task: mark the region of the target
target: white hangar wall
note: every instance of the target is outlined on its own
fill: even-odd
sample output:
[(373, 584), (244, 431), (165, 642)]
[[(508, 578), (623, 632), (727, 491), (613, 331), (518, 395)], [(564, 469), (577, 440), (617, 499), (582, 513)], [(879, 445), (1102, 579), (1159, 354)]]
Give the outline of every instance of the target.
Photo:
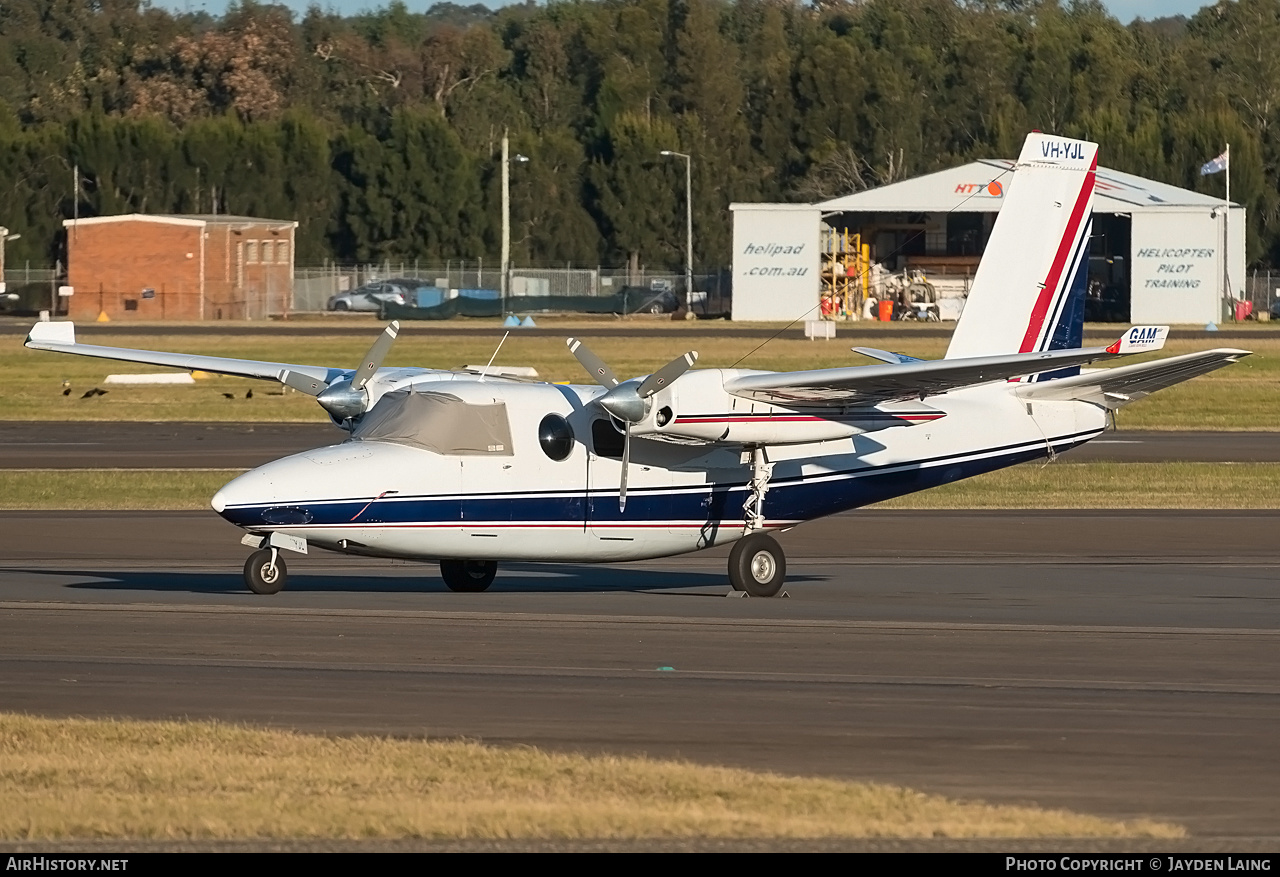
[(804, 318), (817, 319), (820, 289), (819, 262), (819, 209), (813, 205), (735, 203), (730, 205), (733, 218), (733, 289), (731, 318), (735, 321), (789, 321)]
[[(1232, 317), (1230, 300), (1224, 300), (1224, 236), (1222, 211), (1201, 209), (1165, 210), (1137, 213), (1132, 216), (1130, 316), (1133, 323), (1215, 323)], [(1243, 207), (1232, 207), (1227, 218), (1225, 263), (1226, 279), (1231, 296), (1239, 297), (1245, 281), (1245, 212)]]

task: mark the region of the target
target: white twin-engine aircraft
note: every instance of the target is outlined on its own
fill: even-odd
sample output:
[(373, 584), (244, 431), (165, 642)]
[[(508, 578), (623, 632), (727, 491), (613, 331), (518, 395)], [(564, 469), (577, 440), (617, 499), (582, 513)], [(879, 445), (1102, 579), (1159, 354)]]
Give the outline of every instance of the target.
[(392, 322), (356, 370), (101, 347), (76, 343), (72, 323), (38, 323), (25, 342), (31, 348), (273, 380), (310, 394), (351, 437), (340, 444), (288, 456), (241, 475), (214, 494), (213, 509), (249, 533), (245, 581), (254, 593), (277, 593), (288, 575), (280, 549), (304, 552), (312, 546), (358, 555), (437, 561), (446, 586), (456, 591), (484, 591), (495, 578), (498, 561), (609, 562), (671, 556), (733, 542), (728, 573), (734, 589), (756, 596), (775, 596), (785, 580), (785, 557), (770, 531), (1064, 451), (1100, 435), (1110, 411), (1163, 388), (1236, 361), (1249, 351), (1218, 349), (1082, 374), (1081, 364), (1162, 348), (1168, 327), (1134, 327), (1110, 347), (1080, 348), (1097, 144), (1032, 133), (1024, 146), (961, 319), (944, 360), (924, 361), (876, 349), (854, 348), (880, 364), (783, 373), (736, 369), (690, 370), (698, 355), (690, 351), (647, 377), (622, 381), (578, 339), (567, 345), (598, 385), (555, 385), (471, 372), (379, 367), (399, 330)]

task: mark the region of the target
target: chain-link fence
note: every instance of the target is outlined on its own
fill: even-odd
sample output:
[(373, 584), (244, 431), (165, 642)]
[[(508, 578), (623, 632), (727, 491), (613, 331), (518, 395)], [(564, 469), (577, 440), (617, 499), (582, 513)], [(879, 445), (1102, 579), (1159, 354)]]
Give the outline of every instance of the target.
[(45, 310), (50, 310), (57, 314), (66, 313), (66, 299), (58, 295), (60, 276), (55, 268), (33, 268), (28, 263), (21, 268), (8, 267), (3, 273), (4, 290), (0, 297), (0, 312), (29, 315)]
[(1247, 313), (1240, 315), (1259, 320), (1280, 319), (1280, 315), (1273, 315), (1272, 310), (1280, 301), (1280, 272), (1274, 272), (1270, 267), (1250, 270), (1243, 292)]
[[(668, 302), (673, 295), (677, 306), (686, 306), (696, 314), (708, 315), (729, 313), (730, 271), (693, 275), (693, 295), (687, 295), (684, 273), (621, 269), (569, 267), (517, 267), (510, 270), (507, 302), (512, 312), (521, 310), (520, 298), (621, 296), (625, 301), (642, 303), (659, 297)], [(386, 262), (379, 264), (331, 265), (295, 269), (291, 312), (317, 312), (329, 310), (331, 298), (380, 282), (404, 280), (441, 290), (455, 291), (461, 295), (482, 290), (490, 297), (502, 288), (502, 275), (496, 266), (481, 259), (438, 262)]]

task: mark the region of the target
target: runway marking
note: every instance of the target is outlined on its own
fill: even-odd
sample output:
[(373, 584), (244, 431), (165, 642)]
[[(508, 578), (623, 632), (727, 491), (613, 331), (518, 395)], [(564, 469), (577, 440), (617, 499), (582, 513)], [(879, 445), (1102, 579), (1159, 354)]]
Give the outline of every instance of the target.
[(625, 626), (656, 626), (741, 629), (756, 627), (764, 629), (815, 629), (879, 632), (978, 632), (1098, 634), (1133, 636), (1217, 636), (1227, 638), (1280, 638), (1280, 629), (1250, 628), (1211, 628), (1066, 625), (1027, 623), (927, 622), (759, 618), (701, 618), (678, 616), (567, 614), (510, 612), (461, 612), (437, 610), (395, 610), (283, 607), (227, 606), (212, 604), (170, 605), (0, 601), (0, 611), (44, 611), (211, 615), (242, 615), (272, 618), (353, 618), (395, 621), (475, 622), (493, 625), (542, 624)]
[(648, 668), (556, 666), (420, 663), (414, 664), (237, 659), (204, 657), (196, 658), (160, 658), (83, 655), (30, 655), (22, 656), (0, 656), (0, 665), (54, 664), (59, 665), (93, 665), (99, 667), (196, 667), (208, 669), (314, 671), (397, 675), (555, 677), (646, 680), (694, 680), (916, 688), (961, 688), (1068, 691), (1108, 691), (1136, 693), (1280, 696), (1280, 684), (1243, 684), (1091, 679), (1011, 677), (932, 677), (858, 674), (810, 673), (695, 669), (662, 671)]

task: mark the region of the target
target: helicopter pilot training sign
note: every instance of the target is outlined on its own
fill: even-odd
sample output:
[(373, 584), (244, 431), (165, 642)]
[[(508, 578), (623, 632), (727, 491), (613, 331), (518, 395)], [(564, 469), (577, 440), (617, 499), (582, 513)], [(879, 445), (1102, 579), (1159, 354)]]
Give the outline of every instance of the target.
[(809, 205), (759, 204), (733, 204), (734, 232), (732, 319), (750, 321), (816, 319), (820, 290), (818, 209)]

